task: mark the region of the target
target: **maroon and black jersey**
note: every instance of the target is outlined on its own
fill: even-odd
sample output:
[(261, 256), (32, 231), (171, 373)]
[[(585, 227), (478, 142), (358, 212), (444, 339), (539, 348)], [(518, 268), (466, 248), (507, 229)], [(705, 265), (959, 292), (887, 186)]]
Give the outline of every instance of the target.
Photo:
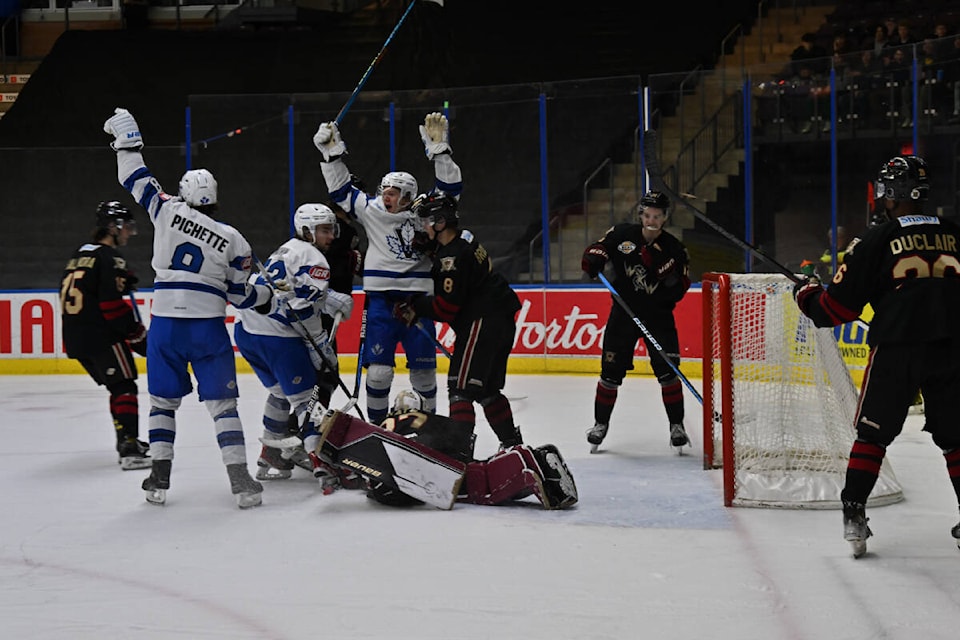
[(494, 314), (514, 316), (521, 308), (519, 299), (504, 277), (492, 270), (492, 260), (470, 231), (462, 229), (457, 238), (445, 245), (439, 246), (434, 256), (431, 272), (434, 283), (435, 296), (422, 296), (414, 300), (414, 307), (417, 315), (447, 322), (459, 334), (458, 327), (463, 328), (476, 319)]
[(868, 334), (868, 344), (931, 342), (960, 336), (960, 228), (955, 223), (937, 217), (918, 214), (900, 217), (869, 229), (861, 238), (853, 241), (847, 250), (843, 263), (827, 288), (801, 291), (797, 298), (801, 309), (820, 327), (833, 326), (855, 320), (868, 302), (875, 311)]
[(69, 358), (80, 358), (92, 356), (127, 338), (139, 328), (139, 324), (124, 297), (130, 289), (130, 273), (127, 268), (125, 258), (114, 248), (103, 244), (89, 243), (80, 247), (70, 259), (61, 278), (60, 297), (63, 341)]
[(654, 311), (672, 311), (678, 301), (683, 297), (690, 285), (688, 274), (689, 256), (686, 248), (680, 240), (663, 230), (653, 242), (647, 243), (642, 234), (642, 225), (632, 223), (621, 223), (609, 229), (598, 242), (604, 247), (614, 270), (614, 277), (609, 279), (614, 289), (621, 295), (632, 310), (642, 318)]

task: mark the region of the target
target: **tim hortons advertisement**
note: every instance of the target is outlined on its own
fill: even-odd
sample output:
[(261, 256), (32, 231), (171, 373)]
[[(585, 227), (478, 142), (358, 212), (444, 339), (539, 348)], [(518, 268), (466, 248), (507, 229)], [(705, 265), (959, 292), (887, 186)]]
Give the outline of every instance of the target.
[[(601, 285), (587, 286), (515, 287), (523, 306), (518, 314), (510, 371), (521, 373), (557, 372), (598, 373), (603, 333), (612, 302), (609, 292)], [(30, 291), (26, 292), (0, 292), (0, 373), (65, 373), (82, 371), (64, 354), (61, 338), (58, 294), (54, 291)], [(675, 310), (681, 346), (682, 370), (691, 377), (700, 377), (701, 340), (702, 329), (699, 288), (695, 284)], [(338, 327), (337, 340), (345, 369), (356, 366), (363, 292), (354, 291), (355, 313)], [(842, 350), (849, 363), (861, 366), (866, 353), (865, 332), (841, 328), (838, 332)], [(145, 324), (149, 325), (152, 291), (138, 291), (135, 297)], [(635, 374), (650, 373), (645, 344), (640, 340), (636, 348)], [(437, 323), (437, 337), (441, 344), (452, 351), (455, 336), (447, 324)], [(236, 312), (229, 306), (226, 325), (232, 336)], [(446, 359), (438, 350), (439, 369), (445, 369)]]

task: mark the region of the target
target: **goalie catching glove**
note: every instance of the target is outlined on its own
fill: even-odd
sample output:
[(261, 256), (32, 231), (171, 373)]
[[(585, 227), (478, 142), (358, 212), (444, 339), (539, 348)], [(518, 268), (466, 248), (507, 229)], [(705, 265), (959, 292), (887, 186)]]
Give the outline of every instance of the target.
[(419, 126), (419, 132), (425, 148), (426, 155), (429, 160), (433, 160), (435, 156), (446, 153), (448, 154), (452, 152), (449, 142), (449, 123), (447, 117), (438, 112), (428, 114), (425, 118), (424, 123)]
[(116, 151), (123, 149), (132, 150), (140, 150), (143, 146), (142, 137), (138, 124), (130, 112), (123, 108), (116, 108), (114, 115), (106, 120), (103, 127), (104, 131), (115, 138), (110, 146)]
[(331, 162), (346, 153), (346, 147), (340, 135), (336, 122), (326, 122), (321, 124), (313, 138), (313, 142), (317, 148), (322, 154), (325, 162)]

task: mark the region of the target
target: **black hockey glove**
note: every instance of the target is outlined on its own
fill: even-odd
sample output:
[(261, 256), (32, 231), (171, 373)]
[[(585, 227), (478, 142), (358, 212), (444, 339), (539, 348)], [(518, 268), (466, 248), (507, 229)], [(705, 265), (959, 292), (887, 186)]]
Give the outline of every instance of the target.
[(141, 356), (146, 358), (147, 352), (147, 331), (143, 324), (139, 324), (137, 328), (126, 338), (127, 343), (131, 350)]
[(586, 248), (582, 258), (581, 268), (591, 279), (595, 279), (604, 267), (609, 258), (606, 248), (601, 243), (595, 243)]
[(809, 276), (796, 283), (793, 289), (793, 296), (799, 307), (806, 314), (806, 308), (813, 293), (823, 290), (819, 278), (813, 276)]

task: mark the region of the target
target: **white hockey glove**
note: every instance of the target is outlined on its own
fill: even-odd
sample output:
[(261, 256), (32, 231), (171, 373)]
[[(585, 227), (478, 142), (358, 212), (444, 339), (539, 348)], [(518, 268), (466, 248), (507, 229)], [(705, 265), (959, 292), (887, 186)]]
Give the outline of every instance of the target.
[(314, 368), (318, 371), (322, 371), (333, 368), (337, 362), (337, 357), (329, 342), (326, 332), (312, 337), (312, 341), (304, 337), (304, 342)]
[(138, 124), (130, 112), (123, 108), (115, 108), (115, 114), (106, 120), (103, 127), (104, 131), (108, 134), (114, 136), (115, 140), (110, 145), (114, 150), (129, 149), (137, 150), (143, 147), (142, 139)]
[(338, 127), (335, 122), (324, 122), (320, 125), (313, 139), (315, 145), (322, 154), (325, 162), (329, 162), (338, 158), (346, 153), (346, 147), (340, 135)]
[(432, 161), (436, 155), (452, 152), (451, 148), (449, 144), (449, 126), (448, 119), (442, 114), (438, 112), (428, 114), (425, 118), (424, 124), (419, 126), (420, 135), (424, 145), (427, 158)]
[(284, 304), (289, 305), (297, 296), (296, 292), (287, 280), (274, 280), (272, 284), (273, 296), (278, 299), (278, 302), (282, 305)]
[(332, 317), (339, 313), (341, 314), (344, 321), (350, 318), (354, 304), (352, 295), (338, 292), (328, 289), (323, 311)]

